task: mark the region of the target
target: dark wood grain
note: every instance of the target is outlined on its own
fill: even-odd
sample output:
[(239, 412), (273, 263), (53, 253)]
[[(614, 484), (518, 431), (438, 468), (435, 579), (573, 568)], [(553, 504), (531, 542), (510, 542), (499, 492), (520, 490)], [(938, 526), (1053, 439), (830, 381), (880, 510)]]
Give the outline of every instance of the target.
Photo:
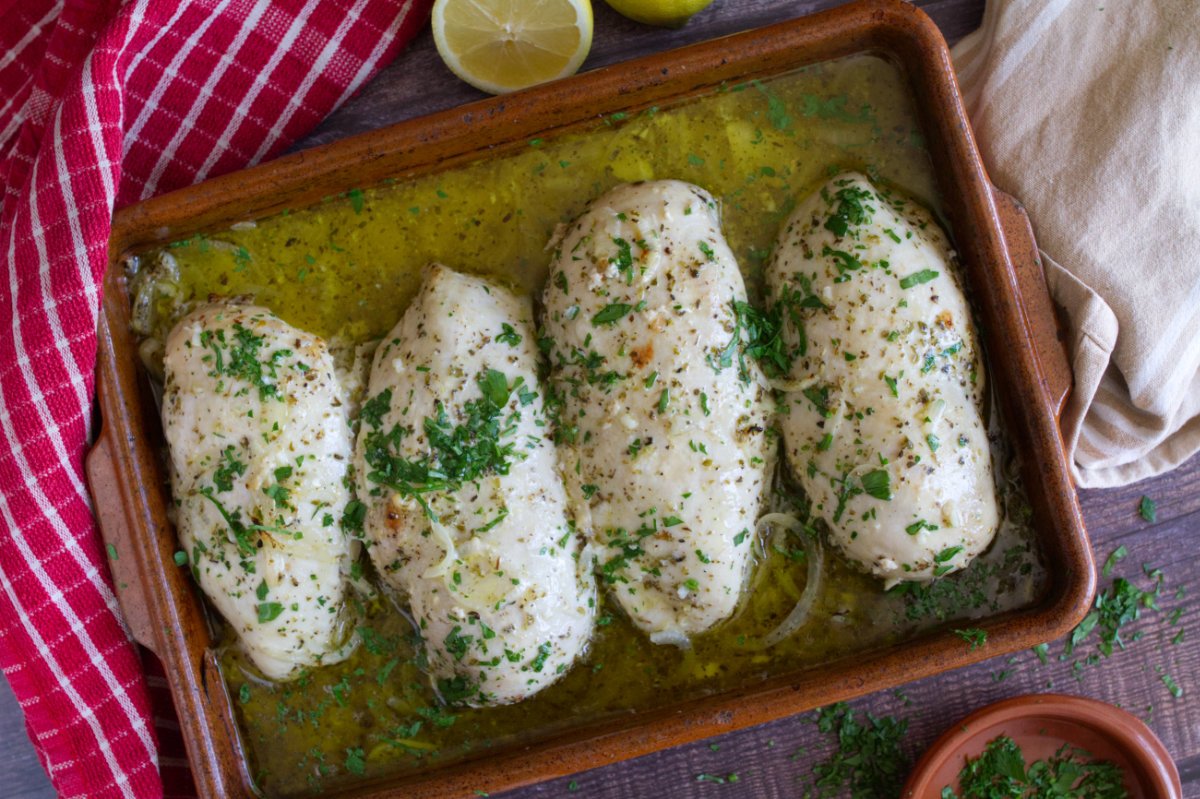
[[(436, 52), (431, 34), (427, 29), (414, 40), (398, 60), (385, 69), (358, 94), (292, 149), (299, 150), (488, 96), (457, 79), (443, 64)], [(592, 49), (582, 69), (591, 70), (644, 55), (755, 28), (843, 4), (838, 0), (719, 0), (677, 31), (637, 24), (619, 15), (600, 0), (594, 0), (595, 33)], [(982, 16), (983, 0), (918, 0), (914, 4), (923, 8), (935, 21), (951, 43), (977, 27)]]
[[(946, 727), (979, 706), (1001, 698), (1037, 691), (1083, 694), (1123, 705), (1149, 721), (1176, 759), (1185, 783), (1184, 796), (1200, 799), (1200, 647), (1200, 615), (1193, 595), (1200, 586), (1200, 457), (1170, 474), (1122, 489), (1081, 491), (1081, 502), (1099, 560), (1121, 544), (1131, 552), (1115, 573), (1140, 576), (1142, 562), (1163, 568), (1166, 578), (1162, 613), (1145, 615), (1137, 626), (1146, 636), (1075, 679), (1070, 661), (1041, 664), (1031, 652), (996, 660), (903, 687), (904, 700), (890, 693), (872, 695), (853, 706), (909, 719), (908, 750), (916, 755)], [(807, 714), (506, 794), (507, 799), (549, 796), (612, 797), (793, 797), (805, 795), (813, 765), (828, 753)], [(358, 95), (296, 146), (298, 150), (482, 97), (443, 67), (427, 31)], [(595, 40), (587, 69), (781, 20), (838, 4), (835, 0), (720, 0), (680, 31), (653, 29), (624, 20), (597, 0)], [(5, 686), (0, 691), (0, 773), (5, 779), (2, 795), (21, 799), (54, 795), (25, 737), (22, 714)], [(978, 25), (984, 0), (930, 0), (920, 3), (952, 43)], [(1137, 502), (1145, 494), (1158, 502), (1158, 522), (1150, 526), (1137, 515)], [(1170, 696), (1158, 670), (1168, 672), (1186, 691), (1180, 700)], [(699, 774), (727, 775), (736, 772), (739, 781), (722, 785), (696, 781)], [(1168, 624), (1169, 612), (1178, 605), (1186, 608), (1176, 627)], [(1169, 642), (1181, 628), (1185, 635), (1178, 645)], [(1052, 658), (1062, 651), (1061, 642), (1051, 646)], [(1186, 587), (1188, 596), (1174, 598), (1178, 587)]]

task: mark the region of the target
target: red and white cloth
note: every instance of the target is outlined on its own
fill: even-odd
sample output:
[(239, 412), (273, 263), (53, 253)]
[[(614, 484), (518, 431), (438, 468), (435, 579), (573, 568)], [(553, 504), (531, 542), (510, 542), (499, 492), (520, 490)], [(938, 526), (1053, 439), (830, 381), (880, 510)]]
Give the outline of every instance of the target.
[(145, 797), (192, 792), (170, 703), (158, 701), (163, 680), (144, 677), (143, 661), (120, 617), (82, 472), (91, 426), (97, 323), (112, 209), (275, 156), (347, 99), (409, 40), (427, 18), (429, 0), (125, 0), (0, 0), (0, 432), (0, 664), (23, 708), (29, 733), (57, 790), (66, 797)]

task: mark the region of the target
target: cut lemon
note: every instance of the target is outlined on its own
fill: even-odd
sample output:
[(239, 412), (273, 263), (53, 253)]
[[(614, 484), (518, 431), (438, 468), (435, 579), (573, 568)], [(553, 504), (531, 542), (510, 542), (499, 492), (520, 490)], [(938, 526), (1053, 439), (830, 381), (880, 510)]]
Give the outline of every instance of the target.
[(677, 28), (684, 26), (692, 16), (710, 5), (714, 0), (606, 0), (611, 7), (626, 17), (645, 24), (659, 26)]
[(461, 79), (486, 92), (501, 94), (570, 75), (579, 69), (590, 49), (593, 29), (592, 9), (589, 0), (436, 0), (432, 13), (432, 27), (437, 50), (448, 67)]

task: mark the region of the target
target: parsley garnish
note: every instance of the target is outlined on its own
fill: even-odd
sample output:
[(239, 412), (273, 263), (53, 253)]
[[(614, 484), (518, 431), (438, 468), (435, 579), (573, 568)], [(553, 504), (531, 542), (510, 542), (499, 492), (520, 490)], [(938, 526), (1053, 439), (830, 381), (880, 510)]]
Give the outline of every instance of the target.
[(921, 530), (926, 529), (933, 531), (939, 529), (937, 525), (932, 524), (922, 519), (918, 519), (917, 521), (909, 525), (905, 529), (909, 535), (917, 535)]
[(534, 671), (539, 673), (543, 670), (545, 663), (552, 651), (551, 643), (545, 642), (538, 646), (538, 653), (531, 662), (529, 667)]
[(495, 337), (495, 341), (502, 343), (507, 343), (514, 348), (521, 342), (522, 336), (516, 332), (512, 325), (506, 323), (502, 323), (502, 332)]
[(262, 602), (257, 605), (258, 623), (265, 623), (276, 619), (282, 612), (284, 608), (280, 603), (274, 602)]
[(830, 388), (827, 384), (822, 386), (811, 386), (803, 389), (802, 393), (815, 407), (822, 417), (829, 418), (833, 415), (833, 411), (830, 407), (829, 395)]
[(973, 651), (985, 645), (987, 641), (987, 631), (977, 628), (966, 628), (964, 629), (955, 629), (952, 631), (960, 637), (970, 645), (970, 650)]
[(365, 459), (371, 470), (367, 476), (370, 481), (417, 500), (430, 518), (437, 518), (421, 495), (436, 491), (452, 491), (464, 484), (490, 474), (507, 474), (516, 446), (512, 443), (500, 444), (501, 439), (512, 434), (513, 427), (502, 424), (501, 416), (513, 391), (522, 383), (520, 378), (511, 385), (503, 373), (490, 369), (477, 379), (482, 396), (465, 404), (462, 411), (463, 421), (453, 425), (443, 403), (437, 402), (435, 416), (426, 418), (423, 423), (429, 451), (411, 460), (398, 456), (399, 445), (412, 430), (396, 424), (386, 433), (379, 426), (390, 404), (390, 391), (383, 392), (365, 403), (360, 418), (372, 430), (365, 437)]
[(346, 754), (345, 767), (350, 772), (357, 775), (362, 775), (365, 771), (365, 755), (362, 748), (346, 748)]
[(283, 349), (274, 351), (265, 361), (260, 359), (260, 351), (265, 338), (256, 336), (239, 322), (232, 326), (234, 342), (230, 345), (223, 329), (215, 331), (205, 330), (200, 334), (200, 342), (203, 347), (212, 350), (211, 362), (213, 366), (212, 376), (226, 376), (245, 381), (258, 390), (260, 400), (273, 397), (282, 401), (282, 397), (276, 384), (277, 369), (283, 359), (293, 354), (291, 350)]
[(958, 775), (959, 794), (947, 785), (941, 793), (942, 799), (1071, 799), (1122, 799), (1128, 795), (1123, 786), (1123, 773), (1116, 764), (1106, 761), (1092, 760), (1087, 752), (1065, 744), (1046, 760), (1037, 760), (1027, 766), (1021, 749), (1011, 738), (1002, 735), (991, 741), (978, 758), (970, 759)]
[(489, 531), (501, 523), (509, 514), (509, 508), (503, 507), (497, 516), (487, 523), (482, 526), (475, 529), (475, 532), (480, 533)]
[(853, 710), (843, 702), (817, 711), (816, 723), (820, 732), (834, 737), (838, 747), (826, 760), (812, 767), (818, 796), (841, 795), (849, 786), (849, 796), (867, 799), (898, 796), (910, 763), (901, 746), (907, 731), (908, 722), (888, 716), (878, 718), (867, 711), (864, 722), (857, 721)]
[[(452, 678), (440, 678), (437, 684), (439, 692), (447, 704), (457, 704), (477, 692), (477, 687), (466, 675), (458, 675)], [(451, 725), (456, 718), (455, 716), (446, 716)], [(446, 724), (442, 724), (435, 719), (439, 726), (449, 726)]]
[(610, 263), (616, 265), (619, 273), (625, 276), (628, 284), (632, 284), (633, 278), (633, 260), (630, 243), (625, 239), (615, 236), (612, 240), (618, 249), (617, 255), (610, 259)]
[(222, 459), (221, 464), (214, 474), (214, 483), (218, 492), (227, 492), (233, 490), (233, 477), (244, 475), (247, 467), (245, 463), (238, 460), (233, 456), (237, 448), (233, 445), (229, 445), (222, 450)]
[(1128, 555), (1128, 549), (1122, 544), (1108, 556), (1102, 570), (1102, 574), (1106, 577), (1110, 576), (1115, 566)]
[(869, 223), (873, 209), (863, 203), (871, 198), (871, 192), (854, 186), (849, 186), (839, 190), (834, 196), (838, 203), (833, 214), (826, 220), (824, 227), (839, 237), (844, 236), (851, 225), (859, 225)]
[(1156, 523), (1156, 502), (1147, 496), (1143, 495), (1139, 502), (1138, 511), (1143, 520), (1149, 523)]
[(632, 306), (622, 303), (613, 303), (607, 305), (592, 317), (592, 324), (595, 326), (614, 323), (625, 317), (632, 310)]
[(940, 273), (934, 270), (925, 269), (899, 279), (901, 289), (907, 289), (920, 284), (928, 282), (938, 277)]
[(881, 500), (891, 500), (892, 497), (889, 474), (886, 470), (878, 469), (867, 473), (862, 476), (861, 480), (864, 491), (871, 496)]
[(696, 781), (716, 784), (720, 785), (729, 784), (735, 784), (740, 781), (739, 773), (733, 772), (725, 775), (721, 775), (704, 773), (700, 773), (696, 775)]
[(456, 661), (461, 661), (466, 654), (469, 646), (475, 638), (470, 635), (461, 635), (462, 627), (456, 624), (445, 638), (443, 642), (447, 652), (453, 656)]

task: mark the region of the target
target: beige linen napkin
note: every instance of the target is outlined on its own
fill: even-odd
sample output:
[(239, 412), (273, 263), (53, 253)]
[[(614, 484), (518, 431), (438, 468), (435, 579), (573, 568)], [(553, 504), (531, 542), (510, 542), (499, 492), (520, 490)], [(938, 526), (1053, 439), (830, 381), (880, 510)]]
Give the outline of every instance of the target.
[(955, 46), (954, 56), (967, 107), (992, 181), (1025, 203), (1037, 237), (1051, 293), (1068, 314), (1075, 387), (1062, 423), (1063, 436), (1073, 457), (1076, 480), (1083, 486), (1110, 486), (1128, 483), (1169, 470), (1200, 450), (1200, 3), (1195, 0), (988, 0), (982, 27)]

